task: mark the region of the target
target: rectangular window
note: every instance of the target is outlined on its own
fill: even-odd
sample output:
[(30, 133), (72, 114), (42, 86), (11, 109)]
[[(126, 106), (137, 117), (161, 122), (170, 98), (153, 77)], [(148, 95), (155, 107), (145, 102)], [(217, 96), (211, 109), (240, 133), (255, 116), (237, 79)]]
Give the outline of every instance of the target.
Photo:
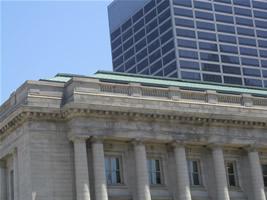
[(193, 17), (193, 12), (190, 8), (190, 10), (181, 8), (174, 8), (174, 13), (177, 17), (178, 16)]
[(222, 79), (220, 75), (207, 74), (203, 74), (203, 80), (205, 81), (218, 83), (222, 83)]
[(188, 163), (189, 168), (189, 172), (190, 184), (193, 186), (200, 186), (201, 184), (201, 178), (200, 161), (198, 160), (189, 160)]
[(239, 186), (238, 179), (237, 171), (236, 162), (234, 161), (227, 161), (225, 162), (226, 172), (228, 184), (229, 187), (237, 187)]
[(14, 170), (11, 170), (10, 173), (10, 197), (11, 199), (9, 200), (14, 200), (14, 195), (15, 197), (14, 192)]
[(262, 164), (262, 171), (263, 175), (264, 187), (267, 187), (267, 164)]
[(147, 163), (148, 167), (149, 179), (150, 184), (153, 185), (159, 185), (163, 183), (162, 180), (162, 175), (161, 164), (161, 160), (159, 159), (148, 159)]
[(214, 19), (213, 14), (211, 13), (199, 11), (195, 11), (195, 14), (196, 18), (209, 20), (213, 21)]
[(122, 184), (121, 162), (121, 158), (120, 157), (112, 156), (106, 156), (105, 159), (105, 164), (106, 180), (108, 185), (111, 185)]

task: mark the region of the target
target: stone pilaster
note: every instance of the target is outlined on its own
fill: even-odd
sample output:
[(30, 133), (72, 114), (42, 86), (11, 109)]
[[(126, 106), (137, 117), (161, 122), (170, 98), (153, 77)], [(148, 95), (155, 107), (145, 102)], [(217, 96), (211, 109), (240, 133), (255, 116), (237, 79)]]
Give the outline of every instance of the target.
[(188, 168), (185, 150), (185, 146), (183, 144), (175, 143), (173, 144), (174, 148), (174, 152), (176, 167), (176, 177), (177, 183), (178, 189), (177, 187), (178, 192), (177, 196), (177, 200), (191, 200), (190, 183), (189, 181)]
[(103, 142), (101, 139), (97, 138), (93, 138), (92, 141), (92, 150), (93, 162), (94, 180), (95, 196), (95, 200), (108, 200), (107, 186), (106, 183), (105, 166), (104, 151)]
[(74, 139), (73, 141), (74, 145), (74, 149), (75, 167), (76, 189), (76, 196), (77, 200), (90, 200), (89, 180), (88, 167), (87, 155), (86, 144), (86, 140), (84, 139)]
[(6, 172), (6, 165), (4, 161), (0, 161), (0, 200), (4, 200), (7, 199), (7, 187)]
[(134, 149), (135, 159), (136, 179), (137, 200), (151, 200), (150, 187), (149, 183), (148, 170), (147, 163), (146, 148), (144, 144), (140, 141), (134, 141)]
[(212, 148), (212, 153), (214, 170), (215, 174), (216, 190), (216, 200), (230, 200), (228, 186), (227, 182), (225, 166), (224, 159), (223, 150), (221, 146), (219, 145), (213, 145)]
[(256, 149), (254, 148), (249, 148), (248, 151), (248, 158), (250, 167), (251, 177), (251, 183), (253, 191), (253, 200), (266, 200), (266, 197), (264, 187), (262, 171), (260, 162), (259, 155)]

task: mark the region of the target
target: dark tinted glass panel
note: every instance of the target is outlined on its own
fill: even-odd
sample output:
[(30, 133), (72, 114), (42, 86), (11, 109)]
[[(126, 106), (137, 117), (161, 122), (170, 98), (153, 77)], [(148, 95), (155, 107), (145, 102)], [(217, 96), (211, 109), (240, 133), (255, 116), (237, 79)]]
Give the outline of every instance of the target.
[(189, 37), (194, 38), (195, 38), (195, 31), (185, 29), (177, 28), (176, 29), (177, 36)]
[(222, 5), (218, 4), (214, 4), (215, 11), (219, 12), (228, 13), (232, 13), (232, 7), (230, 6)]
[(175, 61), (171, 63), (164, 68), (164, 75), (168, 75), (172, 73), (177, 70), (176, 61)]
[(151, 74), (152, 74), (161, 69), (162, 67), (162, 61), (160, 60), (158, 61), (151, 66), (150, 69)]
[(236, 43), (236, 37), (227, 35), (223, 35), (219, 34), (218, 38), (219, 36), (219, 39), (220, 42), (232, 43)]
[(263, 21), (255, 20), (256, 27), (263, 28), (267, 28), (267, 22), (265, 21)]
[(172, 27), (172, 22), (170, 18), (169, 20), (168, 20), (163, 24), (161, 25), (159, 31), (160, 29), (160, 34), (164, 33), (166, 31), (170, 28)]
[(131, 49), (126, 52), (125, 52), (124, 56), (124, 60), (126, 60), (132, 56), (134, 55), (134, 47), (131, 48)]
[(198, 38), (201, 39), (207, 40), (216, 41), (216, 35), (212, 33), (204, 32), (198, 32)]
[(120, 35), (121, 32), (119, 27), (118, 29), (114, 31), (111, 35), (111, 39), (113, 40)]
[[(161, 180), (160, 179), (161, 176), (160, 173), (156, 173), (156, 177), (157, 183), (160, 183)], [(155, 74), (153, 75), (158, 76), (163, 76), (163, 70), (161, 70)]]
[(235, 33), (235, 28), (232, 26), (227, 25), (217, 24), (217, 29), (219, 32), (234, 33)]
[(267, 60), (261, 60), (261, 66), (267, 68)]
[(235, 14), (246, 16), (252, 16), (251, 10), (249, 9), (242, 8), (236, 7), (234, 8)]
[(242, 55), (246, 55), (257, 56), (257, 50), (255, 49), (250, 48), (240, 47), (240, 54)]
[(141, 74), (146, 75), (150, 75), (150, 73), (149, 68), (146, 69), (140, 72)]
[(144, 49), (136, 55), (136, 59), (138, 63), (140, 61), (147, 56), (147, 49), (146, 48)]
[(156, 28), (158, 24), (157, 23), (157, 19), (154, 19), (152, 22), (147, 25), (146, 30), (147, 33), (151, 32), (154, 28)]
[(123, 56), (120, 56), (120, 57), (113, 61), (113, 65), (114, 67), (118, 66), (123, 63)]
[(203, 50), (205, 50), (218, 51), (217, 44), (204, 42), (199, 42), (199, 48)]
[(267, 78), (267, 70), (263, 70), (262, 73), (263, 73), (263, 77)]
[(204, 81), (215, 82), (221, 83), (222, 81), (222, 80), (221, 76), (217, 75), (205, 74), (203, 74), (203, 79)]
[(148, 23), (156, 16), (156, 9), (153, 10), (148, 14), (145, 16), (145, 22)]
[(178, 16), (182, 16), (193, 17), (193, 11), (188, 9), (178, 8), (174, 8), (174, 14)]
[(209, 2), (195, 1), (194, 2), (194, 7), (197, 8), (201, 9), (212, 10), (212, 4)]
[(221, 55), (221, 58), (222, 62), (227, 63), (239, 64), (239, 57), (235, 56)]
[[(267, 177), (265, 177), (264, 180), (264, 186), (266, 186), (267, 184)], [(264, 83), (264, 87), (267, 88), (267, 80), (265, 80)]]
[(131, 28), (130, 30), (129, 28), (129, 30), (125, 32), (122, 36), (123, 41), (124, 41), (131, 37), (133, 33)]
[(265, 9), (266, 11), (267, 7), (267, 3), (262, 1), (256, 1), (254, 0), (253, 2), (253, 6), (254, 8)]
[(245, 85), (250, 86), (262, 87), (262, 81), (261, 80), (253, 79), (249, 79), (245, 78), (244, 81), (245, 81)]
[(120, 67), (114, 70), (117, 72), (125, 72), (124, 65)]
[(222, 45), (220, 45), (220, 50), (221, 52), (230, 53), (238, 53), (238, 50), (236, 46)]
[(267, 31), (257, 30), (256, 33), (257, 31), (257, 35), (258, 37), (267, 38)]
[(254, 39), (247, 38), (243, 38), (239, 37), (239, 44), (241, 45), (256, 46), (256, 40)]
[(149, 12), (152, 8), (154, 8), (156, 4), (155, 0), (153, 0), (151, 1), (145, 5), (144, 10), (145, 13)]
[(191, 0), (173, 0), (173, 3), (176, 5), (184, 6), (188, 7), (192, 7), (192, 3)]
[(253, 26), (253, 22), (252, 19), (243, 18), (239, 17), (236, 17), (236, 23), (240, 25), (249, 26)]
[(135, 40), (135, 42), (137, 42), (145, 36), (145, 29), (142, 29), (142, 30), (135, 34), (134, 38)]
[(188, 69), (192, 69), (199, 70), (199, 63), (198, 62), (194, 62), (190, 61), (180, 60), (180, 68)]
[(158, 38), (157, 40), (156, 40), (149, 45), (148, 48), (149, 53), (153, 52), (155, 50), (160, 47), (160, 42)]
[(212, 61), (219, 61), (219, 58), (217, 54), (205, 53), (200, 53), (200, 56), (201, 60)]
[(132, 18), (133, 18), (133, 23), (134, 23), (140, 19), (143, 15), (143, 9), (139, 10)]
[(169, 31), (160, 37), (161, 43), (162, 44), (163, 44), (169, 40), (169, 39), (173, 37), (173, 33), (172, 30), (169, 30)]
[(140, 72), (141, 71), (148, 66), (148, 59), (143, 60), (141, 63), (140, 62), (137, 66), (137, 71)]
[(112, 49), (114, 49), (119, 46), (122, 42), (121, 41), (121, 37), (119, 37), (119, 38), (112, 42), (111, 47), (112, 45)]
[(143, 19), (141, 20), (136, 24), (134, 26), (134, 32), (136, 32), (142, 28), (144, 27), (144, 20)]
[(259, 47), (267, 47), (267, 40), (258, 40)]
[(195, 14), (196, 18), (209, 20), (213, 20), (214, 18), (212, 13), (208, 13), (200, 11), (195, 11)]
[(236, 5), (249, 6), (250, 6), (250, 1), (248, 0), (233, 0), (233, 3)]
[(190, 27), (194, 28), (194, 22), (192, 20), (188, 19), (179, 18), (175, 18), (175, 24), (178, 26)]
[(165, 11), (159, 16), (158, 20), (159, 18), (159, 23), (161, 23), (169, 17), (170, 17), (170, 10), (169, 9)]
[(164, 0), (160, 5), (159, 4), (157, 8), (158, 14), (160, 13), (169, 6), (169, 1)]
[(121, 46), (116, 50), (112, 53), (112, 55), (113, 59), (117, 57), (121, 54), (122, 54), (122, 46)]
[(227, 3), (227, 4), (232, 2), (230, 1), (232, 0), (214, 0), (214, 2)]
[(129, 28), (132, 24), (131, 18), (125, 22), (122, 26), (122, 31), (124, 31)]
[(146, 46), (146, 39), (145, 38), (143, 39), (139, 42), (137, 43), (135, 47), (136, 51), (137, 52), (142, 49), (142, 48)]
[(203, 21), (198, 21), (197, 20), (196, 25), (198, 29), (213, 30), (214, 31), (215, 30), (215, 26), (214, 23), (202, 22)]
[(185, 58), (198, 59), (198, 53), (195, 51), (183, 50), (179, 50), (179, 56), (183, 58)]
[(134, 66), (135, 64), (135, 58), (133, 58), (131, 59), (125, 63), (125, 70), (127, 70)]
[(219, 14), (216, 14), (216, 21), (225, 23), (229, 23), (233, 24), (234, 22), (234, 20), (232, 16), (223, 15)]
[(260, 56), (266, 58), (267, 58), (267, 50), (260, 50)]
[(165, 45), (162, 47), (162, 55), (163, 55), (173, 49), (174, 49), (174, 43), (172, 39), (171, 41), (170, 41)]
[(247, 76), (251, 76), (260, 77), (261, 75), (261, 74), (260, 70), (257, 69), (243, 68), (243, 74)]
[(266, 12), (254, 10), (254, 16), (258, 18), (267, 19), (267, 13)]
[(221, 70), (220, 71), (220, 66), (218, 65), (206, 63), (203, 63), (201, 64), (202, 68), (203, 71), (216, 72), (220, 72)]
[(149, 62), (152, 63), (157, 60), (157, 59), (161, 57), (161, 53), (160, 49), (154, 52), (154, 53), (149, 56)]
[(132, 68), (125, 72), (129, 73), (132, 73), (136, 74), (136, 69), (137, 71), (136, 67), (134, 67)]
[(241, 61), (242, 65), (248, 65), (255, 66), (259, 66), (259, 61), (257, 59), (247, 58), (243, 58), (242, 56)]
[(196, 41), (188, 40), (178, 39), (177, 42), (178, 42), (178, 46), (183, 47), (193, 48), (196, 49), (197, 47)]
[(222, 68), (223, 66), (223, 73), (231, 74), (235, 74), (240, 75), (241, 73), (240, 67), (227, 66), (223, 65)]
[(254, 31), (255, 30), (246, 28), (238, 27), (237, 27), (237, 33), (243, 35), (254, 36)]
[(225, 76), (224, 77), (224, 83), (231, 84), (242, 85), (242, 79), (237, 77)]
[(163, 65), (165, 65), (171, 61), (175, 59), (176, 55), (175, 57), (175, 52), (173, 51), (169, 53), (163, 57)]
[(189, 72), (182, 71), (181, 74), (181, 75), (183, 79), (196, 80), (200, 80), (201, 78), (199, 73)]
[(152, 32), (152, 33), (147, 36), (147, 42), (149, 43), (155, 39), (159, 36), (158, 30), (156, 28), (156, 30)]

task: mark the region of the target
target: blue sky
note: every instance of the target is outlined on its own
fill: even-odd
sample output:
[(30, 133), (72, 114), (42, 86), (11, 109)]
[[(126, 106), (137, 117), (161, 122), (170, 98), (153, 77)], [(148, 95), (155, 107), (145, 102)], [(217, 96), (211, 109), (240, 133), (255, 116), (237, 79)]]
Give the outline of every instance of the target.
[(46, 0), (17, 1), (5, 0), (1, 2), (1, 47), (0, 52), (1, 56), (0, 85), (0, 103), (2, 103), (9, 97), (10, 93), (16, 89), (26, 80), (35, 80), (52, 77), (60, 72), (91, 75), (98, 70), (112, 70), (107, 10), (107, 7), (111, 0), (106, 0), (60, 1), (44, 1)]

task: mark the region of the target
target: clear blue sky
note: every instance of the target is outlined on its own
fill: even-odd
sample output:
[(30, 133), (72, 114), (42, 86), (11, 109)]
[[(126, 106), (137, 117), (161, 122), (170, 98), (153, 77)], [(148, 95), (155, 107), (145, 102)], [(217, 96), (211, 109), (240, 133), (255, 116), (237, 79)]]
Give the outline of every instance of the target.
[(59, 0), (55, 1), (36, 0), (26, 1), (19, 1), (5, 0), (1, 2), (1, 48), (0, 93), (0, 104), (8, 98), (11, 92), (17, 88), (26, 80), (35, 80), (52, 77), (60, 72), (87, 75), (91, 75), (98, 70), (112, 70), (108, 22), (107, 7), (111, 0), (103, 0), (63, 1)]

